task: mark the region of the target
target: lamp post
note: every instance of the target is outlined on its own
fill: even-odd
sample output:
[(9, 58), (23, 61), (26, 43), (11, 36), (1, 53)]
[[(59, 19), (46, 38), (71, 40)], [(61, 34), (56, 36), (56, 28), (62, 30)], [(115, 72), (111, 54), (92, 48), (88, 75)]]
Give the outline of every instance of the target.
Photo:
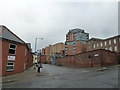
[(37, 43), (37, 39), (39, 39), (43, 40), (43, 38), (35, 38), (35, 53), (36, 51)]

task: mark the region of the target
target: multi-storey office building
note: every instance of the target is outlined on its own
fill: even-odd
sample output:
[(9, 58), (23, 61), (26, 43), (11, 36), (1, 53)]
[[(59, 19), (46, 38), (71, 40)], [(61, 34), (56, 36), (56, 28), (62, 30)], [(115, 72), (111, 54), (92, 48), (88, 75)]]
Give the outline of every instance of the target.
[(86, 52), (87, 51), (86, 46), (86, 41), (90, 40), (89, 39), (89, 33), (85, 33), (84, 30), (80, 29), (76, 28), (78, 29), (74, 29), (70, 30), (69, 31), (66, 35), (65, 50), (65, 54), (66, 56), (70, 55), (74, 55), (80, 53)]
[(77, 28), (75, 29), (69, 30), (69, 31), (66, 35), (66, 42), (68, 41), (71, 42), (69, 41), (74, 41), (78, 40), (85, 41), (89, 40), (89, 33), (85, 33), (84, 30)]
[(94, 38), (93, 40), (93, 38), (88, 41), (87, 44), (87, 51), (90, 51), (98, 49), (104, 49), (117, 52), (120, 52), (120, 35), (119, 35), (117, 36), (116, 36), (102, 40), (103, 39), (96, 39)]

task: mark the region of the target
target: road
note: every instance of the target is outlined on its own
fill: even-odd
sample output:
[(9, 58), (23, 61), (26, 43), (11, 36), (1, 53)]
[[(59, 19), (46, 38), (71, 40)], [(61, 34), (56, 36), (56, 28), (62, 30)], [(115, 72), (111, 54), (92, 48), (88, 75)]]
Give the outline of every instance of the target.
[(102, 70), (97, 70), (103, 67), (85, 68), (81, 68), (65, 67), (52, 65), (44, 64), (43, 67), (43, 72), (44, 70), (49, 73), (47, 76), (33, 79), (24, 81), (22, 82), (14, 83), (16, 82), (12, 83), (3, 84), (3, 88), (118, 88), (118, 66), (114, 66), (106, 67), (108, 69)]

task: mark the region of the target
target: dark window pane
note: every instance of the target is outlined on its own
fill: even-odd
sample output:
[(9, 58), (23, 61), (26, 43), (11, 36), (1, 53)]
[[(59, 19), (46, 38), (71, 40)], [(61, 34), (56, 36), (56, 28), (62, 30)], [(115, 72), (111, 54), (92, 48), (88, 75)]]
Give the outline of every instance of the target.
[(11, 49), (9, 49), (9, 54), (15, 54), (15, 50)]
[(11, 48), (15, 49), (16, 47), (16, 45), (11, 44), (10, 47)]
[(5, 69), (9, 70), (10, 69), (14, 69), (14, 67), (12, 66), (7, 66), (7, 68)]
[(8, 65), (15, 65), (12, 63), (8, 63)]

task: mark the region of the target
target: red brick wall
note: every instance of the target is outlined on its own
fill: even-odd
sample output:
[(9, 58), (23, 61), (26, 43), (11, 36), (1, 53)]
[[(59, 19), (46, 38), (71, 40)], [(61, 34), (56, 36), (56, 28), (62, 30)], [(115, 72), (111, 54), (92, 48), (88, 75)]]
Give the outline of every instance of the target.
[[(68, 56), (58, 59), (57, 62), (58, 65), (69, 66), (85, 67), (92, 67), (96, 66), (109, 65), (117, 64), (117, 62), (116, 53), (104, 50), (96, 50), (94, 51), (88, 52), (75, 55), (76, 56)], [(98, 56), (94, 56), (97, 55), (98, 54)]]
[(33, 64), (33, 57), (32, 53), (28, 50), (27, 49), (26, 61), (25, 62), (27, 63), (26, 68), (30, 68)]
[(24, 71), (24, 67), (25, 53), (25, 46), (20, 44), (16, 44), (17, 46), (16, 53), (15, 57), (16, 55), (16, 58), (14, 62), (15, 62), (14, 69), (14, 71), (6, 71), (6, 67), (8, 60), (7, 60), (9, 53), (8, 54), (9, 50), (9, 46), (10, 42), (6, 41), (3, 41), (2, 44), (2, 74), (3, 76), (6, 75), (12, 74), (20, 72), (23, 72)]
[(26, 46), (21, 44), (16, 43), (17, 48), (16, 49), (16, 55), (12, 55), (17, 57), (16, 58), (14, 61), (15, 65), (14, 63), (14, 71), (6, 71), (7, 62), (12, 60), (7, 60), (9, 53), (9, 44), (11, 43), (13, 43), (5, 40), (3, 40), (2, 43), (2, 76), (13, 74), (23, 72), (24, 71), (24, 67), (25, 61), (27, 63), (27, 67), (30, 67), (32, 65), (33, 61), (31, 60), (33, 60), (32, 53), (31, 54), (28, 50), (26, 57), (25, 54)]
[(103, 59), (103, 65), (109, 65), (118, 64), (118, 62), (117, 53), (111, 52), (110, 51), (106, 52), (102, 51), (101, 54), (103, 52), (104, 53), (103, 57), (104, 61)]
[(120, 64), (120, 52), (117, 52), (118, 64)]
[(45, 48), (42, 48), (42, 53), (44, 56), (45, 52)]
[(41, 62), (42, 63), (48, 62), (47, 61), (46, 55), (41, 55), (41, 60), (40, 58)]

